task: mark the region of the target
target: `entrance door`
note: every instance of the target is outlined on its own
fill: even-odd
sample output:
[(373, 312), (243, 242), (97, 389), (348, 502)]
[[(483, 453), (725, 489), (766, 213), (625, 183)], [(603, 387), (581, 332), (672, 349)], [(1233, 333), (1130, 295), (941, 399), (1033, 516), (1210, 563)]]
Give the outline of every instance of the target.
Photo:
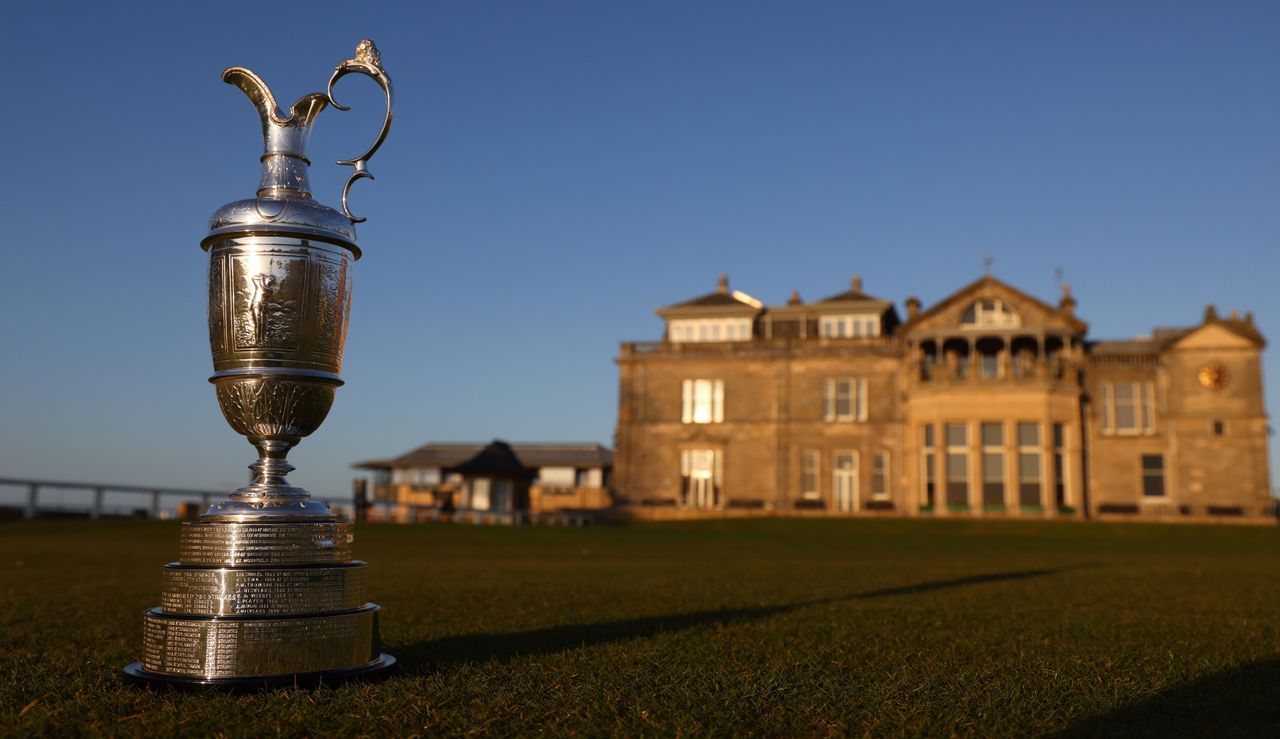
[(715, 509), (718, 504), (718, 492), (716, 488), (716, 479), (717, 455), (715, 450), (695, 450), (685, 450), (682, 454), (682, 463), (686, 492), (685, 507), (696, 509)]
[(851, 451), (835, 452), (833, 463), (833, 506), (835, 510), (849, 512), (858, 510), (858, 459), (857, 452)]
[(714, 508), (713, 491), (713, 481), (710, 474), (695, 474), (691, 476), (690, 484), (689, 507), (697, 509), (709, 509)]

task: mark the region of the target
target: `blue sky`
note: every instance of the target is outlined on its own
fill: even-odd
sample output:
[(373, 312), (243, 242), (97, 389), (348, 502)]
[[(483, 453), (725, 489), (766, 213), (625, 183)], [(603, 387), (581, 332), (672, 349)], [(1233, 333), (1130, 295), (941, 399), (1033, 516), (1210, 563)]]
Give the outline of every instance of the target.
[[(343, 387), (326, 425), (294, 451), (295, 481), (322, 495), (347, 495), (354, 460), (396, 454), (429, 440), (579, 440), (612, 443), (618, 341), (658, 338), (662, 329), (651, 309), (713, 289), (717, 272), (768, 303), (838, 292), (859, 272), (868, 292), (899, 302), (913, 294), (930, 304), (980, 275), (988, 252), (997, 276), (1046, 299), (1055, 296), (1055, 267), (1072, 283), (1094, 338), (1127, 337), (1198, 320), (1206, 303), (1254, 312), (1264, 333), (1280, 337), (1280, 94), (1280, 5), (1273, 2), (853, 3), (583, 2), (75, 4), (8, 4), (0, 14), (6, 176), (0, 184), (5, 220), (0, 291), (0, 475), (219, 488), (241, 484), (253, 450), (223, 422), (208, 383), (205, 257), (198, 247), (210, 213), (256, 188), (260, 147), (256, 116), (242, 94), (218, 80), (227, 65), (253, 68), (284, 101), (318, 89), (361, 37), (376, 38), (398, 93), (396, 127), (351, 198), (364, 223)], [(312, 183), (320, 200), (334, 205), (345, 174), (330, 162), (359, 152), (377, 129), (377, 89), (354, 77), (339, 89), (357, 110), (323, 112), (312, 139)], [(1269, 407), (1275, 412), (1280, 375), (1268, 365)]]

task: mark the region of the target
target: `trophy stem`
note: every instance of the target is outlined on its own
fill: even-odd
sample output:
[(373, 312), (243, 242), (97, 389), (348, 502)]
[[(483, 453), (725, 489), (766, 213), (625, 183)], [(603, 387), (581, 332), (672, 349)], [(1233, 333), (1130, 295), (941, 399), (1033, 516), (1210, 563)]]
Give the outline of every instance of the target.
[(292, 440), (278, 439), (263, 439), (255, 441), (255, 445), (259, 453), (259, 459), (248, 467), (255, 473), (255, 477), (249, 486), (239, 489), (231, 494), (232, 499), (269, 498), (291, 498), (300, 499), (309, 497), (307, 491), (291, 486), (285, 476), (296, 468), (285, 460), (288, 453), (297, 442)]

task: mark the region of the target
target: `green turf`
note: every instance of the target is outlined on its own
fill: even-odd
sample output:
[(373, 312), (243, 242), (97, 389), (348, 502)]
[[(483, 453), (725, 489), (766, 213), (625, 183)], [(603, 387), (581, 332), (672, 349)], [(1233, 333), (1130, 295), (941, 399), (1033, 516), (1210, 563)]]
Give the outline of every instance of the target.
[(1280, 721), (1280, 528), (882, 520), (746, 520), (578, 529), (360, 525), (356, 552), (371, 563), (371, 597), (384, 605), (384, 647), (401, 659), (402, 673), (383, 684), (238, 696), (150, 693), (120, 686), (116, 671), (139, 654), (142, 609), (159, 604), (159, 565), (176, 557), (177, 525), (142, 521), (0, 523), (0, 734), (492, 734), (1025, 735), (1029, 734), (1278, 735)]

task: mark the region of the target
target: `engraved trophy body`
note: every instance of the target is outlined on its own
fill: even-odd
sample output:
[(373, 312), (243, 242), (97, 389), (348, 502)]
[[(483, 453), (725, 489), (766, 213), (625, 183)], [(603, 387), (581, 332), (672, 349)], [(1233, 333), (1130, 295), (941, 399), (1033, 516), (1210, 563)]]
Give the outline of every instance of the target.
[[(396, 660), (379, 649), (377, 604), (364, 602), (365, 563), (351, 560), (352, 525), (287, 481), (289, 450), (323, 423), (338, 387), (350, 305), (352, 264), (360, 257), (353, 224), (364, 221), (349, 212), (346, 199), (354, 181), (372, 177), (365, 165), (385, 139), (392, 120), (392, 87), (372, 40), (359, 43), (355, 58), (338, 64), (325, 92), (305, 95), (282, 113), (267, 85), (251, 71), (234, 66), (221, 78), (244, 92), (257, 108), (263, 131), (262, 179), (256, 197), (231, 203), (216, 211), (201, 246), (209, 255), (209, 327), (217, 400), (228, 423), (258, 449), (253, 480), (182, 528), (179, 561), (164, 567), (162, 605), (144, 613), (144, 655), (123, 672), (134, 681), (189, 686), (255, 686), (326, 682), (386, 672)], [(376, 142), (362, 156), (338, 162), (355, 168), (343, 189), (341, 213), (311, 199), (305, 144), (316, 117), (328, 104), (345, 111), (333, 98), (333, 84), (350, 72), (368, 75), (384, 90), (388, 108)]]

